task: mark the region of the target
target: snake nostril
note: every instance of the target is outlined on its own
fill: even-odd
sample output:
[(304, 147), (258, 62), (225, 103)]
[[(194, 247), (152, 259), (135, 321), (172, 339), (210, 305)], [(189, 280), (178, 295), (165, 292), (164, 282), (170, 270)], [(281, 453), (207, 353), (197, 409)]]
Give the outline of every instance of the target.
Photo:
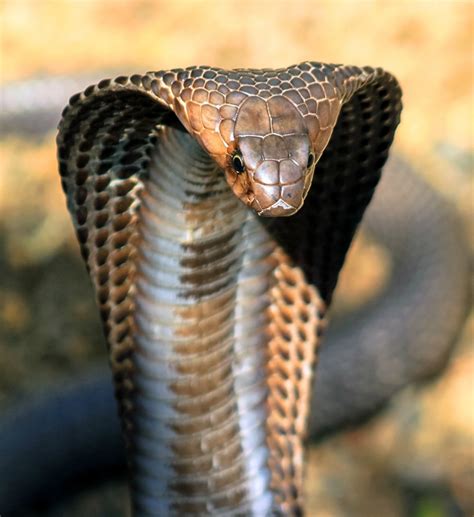
[(308, 158), (307, 167), (308, 169), (311, 168), (314, 163), (315, 159), (314, 153), (312, 152), (310, 152)]

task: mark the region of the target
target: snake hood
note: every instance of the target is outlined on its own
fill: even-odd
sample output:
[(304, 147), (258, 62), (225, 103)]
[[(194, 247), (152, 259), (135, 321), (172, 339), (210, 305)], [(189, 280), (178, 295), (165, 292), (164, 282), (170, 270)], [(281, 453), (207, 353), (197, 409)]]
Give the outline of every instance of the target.
[[(277, 70), (226, 70), (201, 66), (104, 80), (73, 97), (64, 111), (57, 138), (60, 175), (71, 215), (94, 288), (104, 324), (132, 477), (132, 504), (136, 515), (212, 514), (299, 515), (302, 509), (303, 449), (317, 347), (326, 324), (325, 316), (347, 249), (378, 181), (401, 114), (401, 92), (395, 77), (379, 68), (360, 68), (309, 62)], [(294, 216), (258, 218), (255, 213), (268, 216)]]
[[(171, 81), (171, 93), (176, 96), (172, 102), (172, 107), (181, 122), (225, 171), (227, 182), (240, 200), (263, 216), (290, 216), (300, 209), (310, 188), (315, 164), (328, 142), (340, 108), (340, 96), (334, 87), (328, 85), (325, 92), (320, 85), (312, 84), (315, 78), (303, 70), (309, 65), (302, 64), (299, 76), (306, 74), (304, 78), (299, 77), (291, 78), (289, 71), (235, 70), (229, 72), (204, 66), (190, 71), (191, 77), (185, 77), (182, 71), (172, 80), (169, 73), (163, 75), (164, 84)], [(318, 99), (322, 103), (318, 110)]]
[[(334, 80), (336, 69), (319, 70), (309, 63), (303, 63), (295, 67), (277, 70), (238, 69), (230, 71), (204, 66), (153, 73), (155, 79), (136, 76), (130, 78), (132, 85), (143, 86), (158, 96), (157, 100), (175, 113), (181, 123), (225, 172), (227, 181), (238, 198), (262, 216), (290, 216), (301, 208), (311, 185), (315, 165), (328, 143), (337, 120), (344, 98), (345, 85)], [(370, 69), (362, 73), (360, 80), (368, 78), (374, 72)], [(115, 86), (119, 88), (128, 78), (117, 78)]]
[[(389, 247), (394, 258), (393, 276), (386, 296), (371, 307), (369, 315), (351, 322), (344, 333), (338, 329), (327, 337), (338, 338), (331, 345), (331, 338), (321, 350), (315, 388), (317, 396), (313, 401), (312, 432), (318, 435), (370, 412), (404, 383), (434, 371), (448, 347), (449, 333), (458, 327), (462, 318), (460, 297), (466, 293), (467, 256), (457, 240), (456, 222), (424, 183), (418, 182), (400, 162), (392, 161), (391, 172), (386, 170), (374, 204), (369, 211), (369, 230), (375, 232), (376, 240)], [(0, 499), (7, 514), (20, 503), (23, 509), (30, 498), (64, 492), (51, 483), (62, 483), (82, 470), (84, 478), (91, 479), (90, 475), (96, 468), (122, 461), (121, 441), (116, 429), (107, 380), (86, 387), (82, 384), (70, 392), (66, 390), (48, 399), (49, 413), (43, 405), (40, 412), (27, 410), (27, 419), (14, 417), (12, 424), (1, 425), (0, 478), (10, 480), (4, 487), (0, 486)], [(88, 260), (89, 267), (99, 276), (100, 283), (110, 285), (113, 297), (122, 297), (119, 283), (128, 280), (123, 275), (124, 265), (117, 267), (110, 262), (113, 283), (108, 281), (107, 273), (108, 265), (103, 263), (106, 246), (99, 246), (103, 241), (104, 213), (107, 213), (106, 192), (124, 197), (124, 202), (113, 196), (113, 209), (108, 212), (115, 225), (112, 237), (118, 245), (123, 238), (118, 232), (129, 216), (121, 214), (131, 200), (127, 195), (140, 178), (123, 179), (137, 167), (130, 163), (136, 161), (146, 115), (138, 113), (136, 105), (131, 106), (130, 115), (134, 120), (123, 133), (117, 133), (117, 122), (122, 124), (131, 100), (123, 95), (115, 113), (111, 109), (120, 99), (105, 95), (104, 105), (93, 111), (82, 110), (79, 137), (69, 133), (68, 142), (61, 152), (64, 158), (70, 145), (78, 138), (77, 149), (67, 167), (62, 163), (63, 172), (70, 170), (71, 176), (65, 175), (64, 183), (71, 191), (70, 207), (77, 209), (77, 217), (84, 218), (84, 203), (88, 197), (94, 202), (86, 204), (91, 213), (90, 224), (79, 226), (78, 233), (82, 240), (90, 242), (91, 255), (103, 265), (97, 270), (96, 261)], [(296, 216), (280, 221), (286, 225), (303, 214), (312, 217), (308, 210), (324, 204), (324, 197), (320, 195), (326, 186), (323, 180), (328, 167), (327, 157), (336, 156), (338, 164), (332, 170), (332, 178), (337, 177), (348, 151), (356, 150), (349, 163), (362, 168), (365, 160), (360, 157), (370, 135), (386, 135), (386, 116), (381, 104), (380, 125), (368, 132), (367, 128), (344, 133), (344, 126), (355, 124), (357, 119), (374, 120), (372, 116), (364, 117), (354, 102), (351, 110), (343, 110), (329, 146), (318, 164), (313, 187), (308, 194), (308, 200)], [(244, 138), (236, 139), (239, 144), (229, 157), (235, 170), (250, 169), (249, 149), (245, 147)], [(326, 210), (311, 219), (305, 239), (293, 239), (293, 252), (306, 240), (313, 246), (319, 229), (324, 223)], [(44, 95), (50, 88), (37, 92), (34, 87), (28, 87), (29, 102), (41, 100), (40, 110), (44, 108)], [(173, 152), (172, 163), (160, 171), (179, 175), (181, 157)], [(279, 365), (291, 374), (290, 364), (284, 359), (285, 349), (276, 351), (274, 346), (272, 350)], [(307, 269), (308, 278), (320, 287), (328, 275), (315, 269), (315, 276)], [(37, 445), (44, 439), (44, 446), (35, 446), (34, 463), (42, 468), (31, 470), (31, 432), (34, 428), (33, 442)], [(279, 410), (304, 408), (301, 399), (296, 407), (287, 403), (278, 405), (271, 418), (277, 417)], [(401, 369), (399, 378), (393, 375), (393, 354), (407, 367)], [(261, 139), (268, 133), (266, 118), (260, 126), (257, 118), (251, 131), (252, 137), (259, 133), (262, 125), (265, 130)], [(44, 112), (40, 111), (31, 129), (36, 130), (53, 117), (43, 118)], [(117, 320), (110, 322), (116, 325), (123, 319), (124, 305), (112, 306)], [(333, 248), (326, 237), (335, 233), (331, 231), (318, 234), (330, 252)], [(220, 183), (228, 191), (223, 172), (214, 166), (213, 174), (220, 177)], [(114, 144), (116, 157), (125, 163), (119, 166), (109, 163)], [(14, 124), (3, 124), (7, 130), (25, 129), (16, 119)], [(381, 328), (390, 339), (374, 345)], [(279, 218), (260, 219), (253, 217), (259, 223), (278, 224)], [(245, 299), (252, 313), (256, 290), (252, 288), (253, 296)], [(90, 180), (86, 178), (83, 170), (89, 156)], [(280, 472), (284, 463), (276, 456), (275, 472)], [(260, 241), (251, 251), (264, 254), (264, 249)], [(337, 191), (330, 192), (331, 208), (337, 201)], [(352, 214), (351, 205), (344, 204), (341, 214)], [(160, 148), (165, 151), (166, 131), (162, 131)], [(65, 428), (70, 439), (50, 439), (54, 435), (63, 436)], [(304, 253), (295, 253), (295, 261), (301, 265)], [(295, 389), (303, 388), (301, 381), (292, 377)], [(357, 201), (357, 194), (351, 186), (349, 199)], [(315, 255), (310, 262), (316, 265), (321, 262), (321, 256)], [(286, 320), (291, 314), (291, 307), (284, 303)], [(367, 97), (359, 96), (359, 109), (367, 102)], [(115, 257), (120, 265), (123, 256), (119, 248)], [(173, 224), (180, 218), (175, 209), (172, 213)], [(88, 239), (88, 230), (97, 240), (95, 244)], [(279, 420), (277, 424), (292, 422), (292, 416), (287, 419)], [(182, 464), (175, 464), (175, 469), (180, 465), (180, 480), (183, 481)], [(382, 367), (388, 368), (387, 376), (379, 374)], [(104, 317), (110, 310), (102, 301)], [(243, 105), (249, 106), (256, 100), (254, 96)], [(209, 499), (216, 500), (214, 486)], [(351, 124), (347, 124), (349, 112), (358, 114), (350, 117)], [(85, 87), (86, 83), (82, 80), (75, 88)], [(233, 204), (245, 209), (234, 197)], [(346, 172), (344, 185), (352, 176)], [(285, 327), (280, 316), (275, 322)], [(326, 293), (332, 289), (326, 280)], [(111, 337), (119, 354), (124, 355)], [(106, 299), (106, 292), (102, 289), (100, 296)], [(294, 295), (291, 290), (286, 289), (286, 295)], [(285, 385), (277, 384), (278, 389), (285, 389)], [(189, 145), (189, 151), (200, 147)], [(54, 102), (59, 102), (54, 89)], [(97, 118), (101, 110), (105, 118)], [(85, 257), (89, 249), (82, 247)], [(96, 139), (92, 134), (100, 129)], [(99, 229), (94, 230), (94, 218)], [(420, 292), (425, 303), (420, 304)], [(145, 201), (153, 200), (147, 194)], [(92, 108), (99, 105), (91, 101)], [(14, 89), (21, 93), (26, 89)], [(373, 146), (374, 151), (381, 142)], [(153, 183), (147, 188), (154, 189)], [(62, 99), (57, 106), (62, 107)]]

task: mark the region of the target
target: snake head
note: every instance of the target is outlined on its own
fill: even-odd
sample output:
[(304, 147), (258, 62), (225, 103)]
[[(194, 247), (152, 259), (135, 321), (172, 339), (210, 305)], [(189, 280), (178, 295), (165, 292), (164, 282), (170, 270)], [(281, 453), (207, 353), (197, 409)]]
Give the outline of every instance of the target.
[(233, 191), (243, 202), (256, 211), (258, 215), (271, 217), (290, 216), (299, 210), (302, 206), (311, 184), (316, 158), (311, 148), (309, 135), (302, 116), (295, 106), (283, 96), (276, 96), (267, 100), (257, 97), (250, 97), (242, 103), (238, 112), (234, 129), (234, 141), (228, 152), (228, 158), (225, 168), (226, 178)]
[(205, 67), (162, 73), (162, 82), (155, 89), (163, 103), (171, 108), (185, 127), (224, 171), (228, 183), (237, 197), (261, 216), (290, 216), (301, 208), (310, 188), (315, 166), (327, 145), (341, 109), (341, 93), (321, 71), (312, 75), (303, 71), (311, 69), (311, 64), (305, 63), (299, 72), (295, 69), (273, 71), (240, 70), (227, 71)]

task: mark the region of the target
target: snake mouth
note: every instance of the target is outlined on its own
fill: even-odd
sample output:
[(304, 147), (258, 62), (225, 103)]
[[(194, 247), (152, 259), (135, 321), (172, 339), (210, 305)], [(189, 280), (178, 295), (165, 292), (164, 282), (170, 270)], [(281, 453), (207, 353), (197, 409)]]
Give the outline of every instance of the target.
[(262, 209), (256, 198), (254, 201), (254, 208), (259, 216), (264, 217), (287, 217), (292, 215), (299, 210), (298, 209), (288, 204), (284, 200), (280, 199), (270, 206), (266, 208)]

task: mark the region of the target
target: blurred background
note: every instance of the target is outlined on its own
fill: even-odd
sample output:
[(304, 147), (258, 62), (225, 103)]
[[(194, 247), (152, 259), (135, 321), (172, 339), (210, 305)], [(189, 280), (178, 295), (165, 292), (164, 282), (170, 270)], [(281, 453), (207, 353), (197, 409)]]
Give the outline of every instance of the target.
[[(472, 211), (473, 92), (473, 2), (296, 1), (187, 1), (1, 0), (0, 5), (0, 80), (2, 87), (17, 81), (67, 75), (85, 75), (101, 78), (114, 73), (125, 74), (200, 64), (224, 67), (279, 67), (308, 60), (383, 67), (398, 77), (404, 92), (404, 111), (395, 146), (458, 211), (460, 223), (467, 228)], [(2, 135), (0, 161), (0, 411), (38, 391), (70, 379), (93, 364), (106, 361), (105, 348), (90, 286), (79, 254), (57, 173), (53, 130), (42, 136)], [(440, 378), (419, 388), (410, 388), (401, 393), (380, 416), (359, 429), (339, 435), (309, 450), (307, 489), (311, 515), (390, 516), (412, 515), (425, 517), (474, 514), (474, 358), (472, 352), (472, 315), (461, 334), (450, 362)], [(378, 267), (375, 256), (359, 246), (351, 254), (337, 297), (350, 304), (370, 282), (360, 282), (360, 270), (369, 272)], [(97, 493), (78, 499), (63, 515), (102, 515)], [(408, 471), (427, 483), (410, 487)]]

